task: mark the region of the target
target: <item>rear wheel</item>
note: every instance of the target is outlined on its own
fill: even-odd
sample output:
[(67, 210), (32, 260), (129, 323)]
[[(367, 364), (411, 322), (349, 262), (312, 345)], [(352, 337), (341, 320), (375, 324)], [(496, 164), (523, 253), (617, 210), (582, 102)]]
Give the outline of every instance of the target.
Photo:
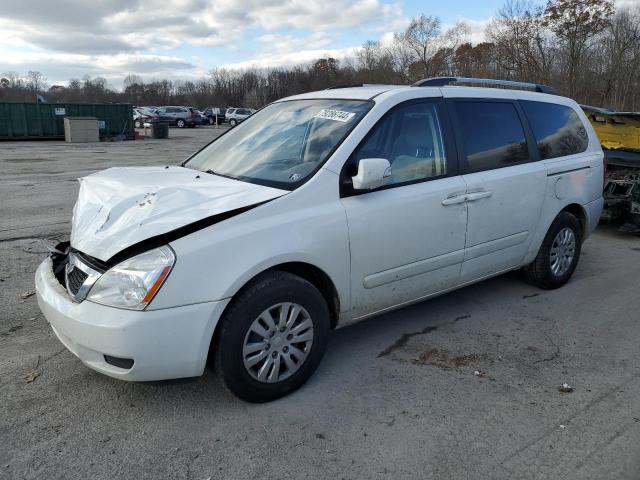
[(575, 216), (567, 212), (561, 212), (556, 218), (550, 227), (544, 239), (539, 252), (535, 259), (526, 269), (527, 276), (531, 282), (542, 288), (549, 289), (559, 288), (568, 282), (576, 267), (581, 253), (582, 233), (580, 223)]
[(233, 300), (221, 321), (220, 330), (212, 347), (214, 370), (223, 381), (227, 389), (240, 398), (250, 402), (265, 402), (279, 398), (301, 387), (317, 368), (326, 348), (330, 326), (330, 319), (328, 307), (320, 292), (308, 281), (286, 272), (272, 271), (259, 276)]
[(229, 123), (231, 127), (235, 127), (237, 124), (237, 120), (232, 118), (232, 119), (229, 120)]

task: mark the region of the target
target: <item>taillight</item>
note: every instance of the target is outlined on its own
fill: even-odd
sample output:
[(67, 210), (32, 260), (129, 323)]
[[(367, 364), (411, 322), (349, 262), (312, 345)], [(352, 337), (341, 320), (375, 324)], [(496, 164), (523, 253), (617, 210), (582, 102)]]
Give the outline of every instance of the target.
[(608, 160), (606, 156), (603, 156), (603, 191), (606, 184), (607, 180)]

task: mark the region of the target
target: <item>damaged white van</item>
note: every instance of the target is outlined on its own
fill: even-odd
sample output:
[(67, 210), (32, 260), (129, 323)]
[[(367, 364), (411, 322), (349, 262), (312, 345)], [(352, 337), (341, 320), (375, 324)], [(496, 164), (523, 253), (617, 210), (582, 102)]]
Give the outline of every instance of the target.
[(81, 179), (79, 197), (74, 209), (70, 242), (60, 244), (38, 268), (35, 280), (39, 305), (61, 342), (90, 368), (122, 380), (144, 381), (199, 376), (209, 361), (230, 391), (243, 399), (256, 402), (272, 400), (300, 387), (319, 365), (331, 329), (437, 295), (511, 270), (524, 268), (531, 280), (543, 288), (556, 288), (568, 281), (577, 265), (582, 243), (596, 226), (602, 208), (603, 156), (597, 137), (577, 104), (538, 85), (499, 82), (503, 88), (484, 88), (496, 81), (439, 77), (408, 86), (366, 86), (326, 90), (292, 97), (272, 103), (224, 134), (178, 166), (109, 169)]

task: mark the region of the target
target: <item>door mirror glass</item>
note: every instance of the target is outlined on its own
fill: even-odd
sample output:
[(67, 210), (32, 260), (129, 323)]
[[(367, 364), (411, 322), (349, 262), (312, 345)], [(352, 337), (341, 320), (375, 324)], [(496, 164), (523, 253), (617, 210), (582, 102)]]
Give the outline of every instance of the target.
[(356, 190), (371, 190), (386, 185), (391, 175), (391, 168), (390, 163), (387, 159), (381, 158), (367, 158), (359, 160), (358, 169), (357, 175), (352, 177), (353, 187)]

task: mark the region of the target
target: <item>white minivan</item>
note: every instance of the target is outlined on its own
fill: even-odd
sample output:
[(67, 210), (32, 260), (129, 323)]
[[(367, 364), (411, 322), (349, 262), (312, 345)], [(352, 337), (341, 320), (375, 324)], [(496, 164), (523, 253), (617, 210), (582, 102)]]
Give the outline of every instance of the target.
[(558, 288), (569, 280), (579, 260), (582, 243), (594, 229), (601, 213), (605, 164), (598, 138), (575, 101), (550, 93), (547, 86), (502, 82), (501, 88), (477, 87), (475, 79), (437, 78), (406, 86), (366, 86), (324, 90), (286, 98), (268, 105), (177, 166), (113, 168), (81, 178), (79, 196), (74, 209), (70, 242), (61, 243), (37, 269), (35, 280), (39, 305), (61, 342), (90, 368), (122, 380), (143, 381), (200, 376), (209, 362), (232, 393), (245, 400), (259, 402), (275, 399), (300, 387), (318, 367), (332, 329), (444, 293), (514, 269), (524, 269), (531, 281), (543, 288)]

